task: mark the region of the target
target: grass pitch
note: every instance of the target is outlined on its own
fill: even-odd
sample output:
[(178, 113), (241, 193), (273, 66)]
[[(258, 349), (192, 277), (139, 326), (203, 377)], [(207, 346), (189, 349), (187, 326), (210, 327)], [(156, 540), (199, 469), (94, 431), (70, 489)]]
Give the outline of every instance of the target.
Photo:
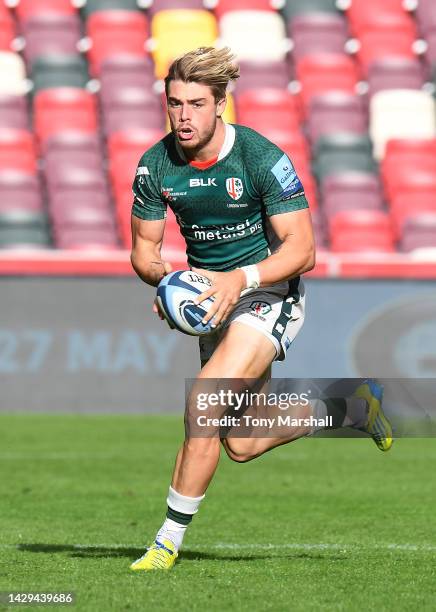
[(75, 591), (77, 610), (236, 611), (387, 610), (436, 610), (436, 490), (435, 485), (436, 439), (398, 439), (388, 455), (380, 453), (370, 439), (304, 439), (278, 449), (248, 464), (234, 464), (223, 453), (220, 465), (199, 512), (187, 532), (183, 553), (170, 573), (134, 573), (128, 570), (130, 562), (140, 556), (164, 518), (166, 495), (176, 450), (183, 433), (181, 416), (1, 415), (0, 482), (2, 527), (0, 545), (0, 591)]

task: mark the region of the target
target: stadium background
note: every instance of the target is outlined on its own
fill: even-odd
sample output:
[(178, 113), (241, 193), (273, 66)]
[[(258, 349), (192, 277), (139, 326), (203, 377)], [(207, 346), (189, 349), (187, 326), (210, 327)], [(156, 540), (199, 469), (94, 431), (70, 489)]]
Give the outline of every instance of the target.
[[(317, 267), (307, 276), (308, 319), (285, 364), (275, 366), (275, 376), (328, 377), (361, 376), (434, 377), (436, 370), (436, 179), (436, 3), (432, 0), (204, 0), (86, 0), (0, 0), (0, 405), (13, 453), (25, 443), (36, 452), (58, 448), (55, 442), (74, 446), (71, 436), (63, 438), (52, 421), (36, 421), (28, 414), (29, 432), (22, 420), (7, 422), (9, 412), (181, 412), (183, 401), (183, 380), (197, 371), (196, 340), (171, 332), (150, 313), (153, 291), (135, 278), (129, 262), (131, 186), (139, 156), (167, 131), (161, 80), (172, 57), (201, 45), (227, 44), (239, 57), (242, 75), (230, 95), (225, 119), (253, 127), (283, 148), (292, 159), (304, 185), (313, 215), (317, 244)], [(168, 216), (163, 255), (178, 269), (186, 266), (184, 248), (174, 216)], [(106, 436), (100, 421), (101, 439), (129, 447), (128, 439)], [(409, 455), (426, 466), (432, 450)], [(165, 436), (162, 428), (150, 422), (151, 436)], [(138, 446), (138, 462), (147, 448)], [(161, 472), (165, 487), (169, 468)], [(411, 472), (408, 486), (417, 475)]]

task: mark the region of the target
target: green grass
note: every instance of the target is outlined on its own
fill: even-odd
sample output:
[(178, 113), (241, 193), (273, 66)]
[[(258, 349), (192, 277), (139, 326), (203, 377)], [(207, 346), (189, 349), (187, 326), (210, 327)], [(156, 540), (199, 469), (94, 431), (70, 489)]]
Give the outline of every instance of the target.
[(223, 453), (220, 466), (199, 512), (187, 532), (183, 553), (172, 572), (137, 574), (129, 571), (129, 563), (143, 553), (143, 545), (153, 537), (165, 514), (165, 500), (176, 450), (182, 435), (182, 417), (169, 416), (1, 415), (1, 478), (0, 590), (29, 591), (75, 591), (77, 602), (73, 609), (95, 611), (119, 610), (232, 611), (391, 610), (436, 610), (436, 490), (435, 485), (436, 441), (432, 439), (398, 439), (391, 453), (384, 455), (367, 439), (304, 439), (278, 449), (248, 464), (234, 464)]

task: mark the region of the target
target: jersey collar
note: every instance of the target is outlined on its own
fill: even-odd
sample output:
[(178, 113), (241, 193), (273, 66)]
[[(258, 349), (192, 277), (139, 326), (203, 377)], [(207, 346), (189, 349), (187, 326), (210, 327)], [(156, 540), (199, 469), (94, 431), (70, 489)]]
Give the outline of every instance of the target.
[[(217, 161), (221, 160), (229, 154), (232, 149), (234, 145), (236, 136), (236, 132), (234, 126), (230, 124), (225, 123), (225, 137), (224, 142), (220, 151)], [(184, 162), (189, 163), (185, 156), (182, 148), (175, 138), (175, 144), (177, 152), (179, 156)]]

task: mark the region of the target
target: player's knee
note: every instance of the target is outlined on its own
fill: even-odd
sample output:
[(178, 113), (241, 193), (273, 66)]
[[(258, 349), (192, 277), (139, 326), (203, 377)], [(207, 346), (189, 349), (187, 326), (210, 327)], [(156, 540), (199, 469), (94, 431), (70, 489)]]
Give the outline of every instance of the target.
[(209, 438), (189, 438), (185, 440), (184, 445), (185, 450), (191, 455), (196, 457), (200, 459), (208, 457), (214, 454), (218, 451), (219, 453), (219, 439), (215, 437)]
[(245, 443), (239, 443), (236, 439), (231, 441), (230, 443), (228, 439), (222, 439), (223, 445), (228, 456), (232, 461), (240, 463), (244, 463), (248, 462), (252, 460), (257, 456), (254, 452), (252, 448)]

